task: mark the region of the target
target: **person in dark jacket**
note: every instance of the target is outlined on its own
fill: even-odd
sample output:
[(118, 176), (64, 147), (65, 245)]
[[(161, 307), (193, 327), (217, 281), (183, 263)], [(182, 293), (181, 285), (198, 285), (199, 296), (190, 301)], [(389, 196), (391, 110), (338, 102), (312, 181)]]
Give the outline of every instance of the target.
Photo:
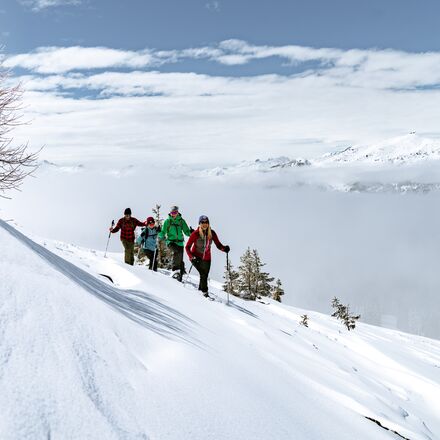
[(185, 247), (187, 254), (193, 265), (198, 271), (200, 275), (199, 289), (203, 292), (206, 297), (208, 296), (208, 279), (211, 263), (211, 245), (213, 241), (219, 250), (227, 253), (230, 251), (230, 247), (221, 243), (215, 231), (211, 229), (209, 219), (205, 214), (199, 217), (199, 226), (191, 235)]
[(173, 257), (172, 264), (172, 271), (178, 271), (173, 275), (178, 281), (182, 281), (183, 274), (185, 273), (185, 265), (183, 260), (184, 248), (184, 234), (189, 237), (192, 232), (186, 222), (182, 217), (177, 206), (172, 206), (170, 210), (169, 216), (165, 221), (159, 236), (159, 240), (166, 240), (166, 244), (172, 253)]
[(135, 231), (136, 227), (141, 226), (145, 226), (145, 222), (141, 222), (137, 219), (131, 216), (132, 213), (130, 208), (126, 208), (124, 212), (124, 217), (120, 218), (114, 228), (110, 228), (110, 233), (115, 233), (121, 230), (120, 238), (124, 248), (125, 252), (125, 263), (130, 265), (134, 265), (134, 251)]
[(161, 230), (160, 226), (155, 226), (155, 221), (153, 217), (148, 217), (146, 221), (147, 226), (143, 229), (138, 239), (138, 243), (141, 247), (143, 253), (146, 255), (149, 260), (149, 269), (152, 270), (157, 271), (158, 260), (157, 241), (158, 235)]

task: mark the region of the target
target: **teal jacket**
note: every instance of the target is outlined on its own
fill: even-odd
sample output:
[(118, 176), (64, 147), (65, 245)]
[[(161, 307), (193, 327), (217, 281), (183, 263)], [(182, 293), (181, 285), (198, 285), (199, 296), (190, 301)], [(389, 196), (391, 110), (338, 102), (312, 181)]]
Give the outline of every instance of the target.
[(184, 246), (184, 234), (189, 237), (191, 233), (186, 221), (182, 217), (180, 213), (174, 218), (170, 215), (165, 221), (162, 228), (161, 232), (159, 234), (159, 239), (163, 240), (165, 239), (167, 245), (174, 243), (180, 246)]

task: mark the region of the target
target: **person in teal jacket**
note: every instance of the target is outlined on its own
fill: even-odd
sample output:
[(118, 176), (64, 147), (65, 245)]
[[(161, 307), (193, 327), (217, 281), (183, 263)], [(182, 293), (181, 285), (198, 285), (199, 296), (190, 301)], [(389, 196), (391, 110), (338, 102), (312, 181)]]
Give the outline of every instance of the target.
[(157, 272), (158, 262), (157, 238), (161, 228), (160, 226), (156, 226), (154, 218), (150, 216), (146, 221), (147, 226), (143, 228), (141, 233), (137, 239), (137, 243), (140, 247), (143, 254), (148, 258), (149, 262), (149, 269)]
[(169, 216), (164, 223), (161, 231), (158, 236), (160, 240), (166, 240), (166, 244), (172, 253), (172, 271), (179, 271), (172, 276), (181, 282), (185, 271), (185, 265), (183, 260), (184, 248), (184, 235), (190, 237), (191, 231), (186, 222), (182, 217), (177, 206), (172, 206), (170, 210)]

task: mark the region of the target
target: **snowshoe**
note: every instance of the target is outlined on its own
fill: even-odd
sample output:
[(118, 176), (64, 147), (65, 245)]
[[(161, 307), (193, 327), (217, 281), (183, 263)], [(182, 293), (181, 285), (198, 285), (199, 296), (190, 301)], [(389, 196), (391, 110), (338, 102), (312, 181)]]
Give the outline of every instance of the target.
[(172, 277), (173, 278), (180, 282), (182, 282), (182, 274), (179, 272), (177, 272), (173, 274)]

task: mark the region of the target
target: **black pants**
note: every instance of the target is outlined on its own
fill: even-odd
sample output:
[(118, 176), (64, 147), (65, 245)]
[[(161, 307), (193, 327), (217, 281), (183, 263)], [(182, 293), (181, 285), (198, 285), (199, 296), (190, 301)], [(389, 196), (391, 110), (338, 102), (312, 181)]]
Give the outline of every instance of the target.
[(204, 293), (208, 293), (208, 277), (210, 269), (211, 263), (211, 261), (204, 261), (202, 260), (198, 262), (193, 264), (195, 268), (196, 268), (200, 275), (199, 290), (200, 290)]
[(172, 269), (173, 271), (178, 270), (180, 270), (180, 274), (182, 277), (185, 272), (185, 265), (183, 260), (184, 250), (183, 246), (180, 246), (175, 243), (170, 243), (168, 246), (172, 253)]
[[(158, 253), (156, 249), (156, 252), (148, 249), (143, 249), (143, 252), (149, 260), (149, 269), (152, 270), (157, 271), (158, 261)], [(154, 267), (153, 265), (154, 262)]]

